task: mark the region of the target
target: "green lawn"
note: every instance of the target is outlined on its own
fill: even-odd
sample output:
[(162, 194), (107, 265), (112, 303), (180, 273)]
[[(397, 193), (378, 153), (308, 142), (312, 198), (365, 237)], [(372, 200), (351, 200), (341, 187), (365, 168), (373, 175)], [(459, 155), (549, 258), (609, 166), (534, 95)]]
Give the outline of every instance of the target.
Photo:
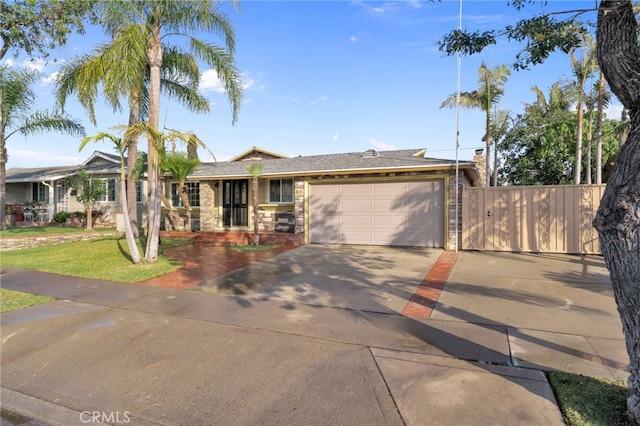
[[(168, 273), (181, 268), (182, 264), (177, 261), (169, 259), (162, 255), (158, 255), (158, 261), (153, 264), (142, 264), (134, 265), (131, 261), (126, 242), (124, 237), (106, 237), (93, 240), (73, 242), (26, 249), (1, 252), (0, 257), (0, 266), (37, 270), (75, 276), (132, 283)], [(180, 240), (163, 238), (160, 251), (171, 246), (190, 243), (192, 240)], [(145, 250), (139, 245), (142, 254)]]
[(0, 288), (0, 312), (4, 312), (21, 309), (53, 301), (57, 299), (47, 296), (41, 296), (9, 290)]
[(552, 372), (548, 374), (550, 383), (553, 389), (564, 417), (569, 426), (633, 426), (626, 418), (626, 399), (629, 393), (627, 386), (624, 381), (603, 379), (562, 372)]
[(28, 227), (15, 227), (0, 231), (0, 238), (22, 237), (33, 236), (42, 236), (58, 234), (80, 233), (89, 232), (114, 231), (116, 228), (99, 228), (92, 231), (86, 231), (85, 228), (79, 227), (49, 226), (32, 226)]

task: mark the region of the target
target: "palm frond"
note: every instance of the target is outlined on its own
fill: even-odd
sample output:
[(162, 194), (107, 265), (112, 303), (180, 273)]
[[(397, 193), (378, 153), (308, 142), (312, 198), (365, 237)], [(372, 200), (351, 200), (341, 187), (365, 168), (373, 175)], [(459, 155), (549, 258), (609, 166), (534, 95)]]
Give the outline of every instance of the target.
[(85, 136), (85, 130), (78, 120), (70, 118), (69, 116), (61, 114), (51, 114), (45, 111), (39, 111), (26, 118), (23, 124), (19, 127), (6, 135), (6, 139), (16, 133), (20, 133), (24, 135), (29, 135), (49, 131), (54, 131), (68, 134), (72, 136)]

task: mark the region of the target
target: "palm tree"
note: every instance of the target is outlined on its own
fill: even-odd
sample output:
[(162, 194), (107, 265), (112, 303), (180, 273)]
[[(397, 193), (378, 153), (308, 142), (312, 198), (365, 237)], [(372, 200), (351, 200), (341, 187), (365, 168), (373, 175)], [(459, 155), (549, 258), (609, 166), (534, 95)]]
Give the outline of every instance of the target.
[(610, 100), (610, 95), (606, 87), (606, 81), (603, 73), (601, 71), (597, 85), (597, 101), (596, 124), (596, 184), (602, 184), (602, 139), (603, 135), (602, 129), (602, 125), (604, 117), (604, 109), (608, 104)]
[[(81, 151), (89, 142), (93, 141), (98, 142), (107, 139), (113, 143), (120, 156), (120, 192), (126, 241), (133, 263), (136, 264), (141, 261), (141, 257), (133, 231), (131, 222), (128, 216), (127, 204), (125, 162), (127, 144), (122, 139), (107, 133), (101, 132), (94, 136), (84, 138), (80, 144), (79, 151)], [(92, 220), (89, 216), (86, 223), (88, 223)]]
[(259, 230), (258, 207), (258, 200), (259, 182), (259, 178), (262, 174), (263, 167), (262, 163), (253, 163), (253, 164), (246, 166), (246, 170), (252, 175), (252, 205), (254, 217), (253, 219), (254, 231), (254, 246), (259, 246)]
[[(146, 37), (144, 43), (149, 71), (149, 102), (148, 127), (157, 133), (159, 129), (161, 68), (163, 64), (163, 39), (170, 37), (184, 37), (188, 39), (189, 49), (197, 58), (216, 69), (230, 99), (234, 100), (232, 104), (233, 115), (232, 122), (235, 123), (242, 94), (240, 76), (233, 67), (223, 68), (220, 62), (221, 58), (232, 64), (235, 45), (235, 36), (233, 28), (225, 15), (209, 0), (195, 0), (187, 2), (178, 2), (170, 0), (134, 0), (130, 1), (117, 1), (101, 2), (96, 6), (101, 12), (101, 22), (110, 34), (117, 34), (121, 28), (136, 24), (144, 25)], [(152, 263), (157, 260), (158, 253), (161, 207), (161, 178), (160, 174), (161, 158), (153, 137), (148, 137), (148, 175), (149, 194), (148, 207), (148, 231), (145, 255), (148, 262)], [(225, 48), (201, 41), (187, 33), (212, 33), (223, 37), (225, 44)]]
[(507, 110), (495, 110), (492, 117), (492, 128), (491, 135), (494, 142), (494, 157), (493, 178), (494, 186), (498, 186), (498, 148), (501, 141), (508, 132), (511, 120), (511, 112)]
[(192, 230), (191, 219), (191, 205), (190, 203), (186, 185), (186, 180), (201, 163), (198, 158), (189, 158), (184, 152), (172, 152), (163, 156), (162, 161), (162, 171), (170, 173), (172, 178), (176, 179), (178, 182), (178, 194), (185, 209), (185, 230), (190, 231)]
[(577, 117), (576, 156), (574, 174), (574, 184), (581, 184), (582, 164), (583, 128), (585, 91), (584, 86), (597, 68), (597, 63), (595, 53), (595, 43), (586, 32), (583, 37), (582, 50), (582, 57), (576, 58), (576, 48), (570, 52), (570, 57), (572, 69), (575, 80), (569, 81), (565, 86), (565, 92), (570, 93), (576, 104)]
[[(145, 39), (144, 26), (132, 25), (123, 29), (115, 35), (111, 43), (98, 46), (92, 55), (86, 55), (75, 58), (61, 68), (57, 81), (56, 95), (58, 104), (63, 108), (69, 95), (76, 94), (80, 103), (88, 112), (92, 123), (96, 126), (96, 120), (94, 107), (98, 94), (98, 88), (102, 85), (104, 98), (115, 111), (121, 111), (120, 98), (128, 98), (129, 116), (128, 122), (130, 126), (145, 120), (148, 109), (148, 85), (149, 75), (144, 44), (139, 41)], [(200, 70), (194, 57), (181, 49), (169, 47), (164, 50), (161, 84), (162, 90), (182, 103), (191, 111), (204, 113), (210, 111), (208, 101), (198, 91)], [(127, 188), (135, 188), (137, 181), (133, 173), (138, 155), (137, 140), (130, 140), (127, 155)], [(127, 207), (134, 234), (138, 238), (136, 192), (132, 190), (127, 193)], [(223, 62), (223, 66), (233, 66)]]
[(5, 66), (0, 66), (0, 229), (6, 229), (5, 216), (6, 190), (6, 165), (8, 158), (6, 146), (6, 142), (12, 135), (19, 133), (25, 136), (42, 132), (55, 131), (75, 136), (84, 136), (84, 127), (77, 121), (63, 114), (44, 111), (30, 112), (35, 105), (35, 93), (30, 86), (38, 79), (39, 73), (32, 71), (16, 69)]
[[(486, 185), (490, 187), (491, 181), (490, 149), (491, 145), (491, 111), (493, 106), (498, 103), (504, 92), (504, 87), (511, 73), (507, 65), (503, 64), (490, 69), (483, 62), (478, 71), (478, 89), (471, 92), (464, 92), (460, 93), (459, 99), (461, 107), (469, 109), (479, 109), (485, 112), (486, 124), (484, 137), (486, 148)], [(456, 95), (451, 95), (441, 104), (440, 108), (446, 107), (451, 108), (456, 107), (458, 100)]]

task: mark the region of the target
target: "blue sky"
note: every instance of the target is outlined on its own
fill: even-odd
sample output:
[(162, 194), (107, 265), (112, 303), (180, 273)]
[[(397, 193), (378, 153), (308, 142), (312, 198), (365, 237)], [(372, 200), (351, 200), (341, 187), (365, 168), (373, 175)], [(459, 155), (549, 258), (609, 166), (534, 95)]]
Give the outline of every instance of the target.
[[(191, 113), (164, 97), (161, 102), (161, 122), (167, 127), (196, 133), (208, 146), (220, 162), (254, 146), (292, 156), (388, 149), (427, 148), (429, 157), (455, 159), (456, 110), (439, 108), (444, 99), (455, 93), (457, 78), (456, 58), (446, 56), (437, 50), (436, 41), (458, 25), (459, 1), (425, 2), (417, 1), (368, 2), (352, 1), (241, 1), (241, 13), (224, 6), (237, 32), (236, 64), (243, 74), (245, 97), (236, 125), (232, 127), (230, 107), (213, 71), (204, 69), (201, 89), (211, 102), (211, 112), (205, 115)], [(79, 164), (96, 149), (111, 152), (108, 144), (93, 144), (78, 152), (80, 139), (49, 133), (28, 137), (14, 135), (8, 141), (9, 167), (32, 167)], [(557, 53), (544, 64), (527, 71), (512, 72), (500, 107), (517, 113), (522, 111), (523, 104), (535, 100), (531, 87), (536, 85), (545, 91), (553, 82), (570, 78), (569, 56)], [(36, 88), (39, 108), (53, 108), (53, 79), (61, 61), (92, 50), (98, 43), (106, 41), (100, 28), (90, 28), (85, 36), (72, 36), (66, 46), (51, 55), (59, 62), (28, 62), (27, 58), (6, 56), (4, 62), (35, 67), (42, 71), (43, 78)], [(538, 4), (518, 13), (503, 1), (463, 0), (463, 27), (472, 30), (497, 28), (542, 9)], [(519, 46), (505, 42), (491, 47), (481, 54), (461, 59), (461, 90), (469, 92), (477, 87), (477, 70), (484, 59), (489, 65), (511, 64)], [(483, 147), (484, 115), (480, 110), (462, 110), (460, 114), (460, 160), (472, 159), (474, 149)], [(116, 113), (101, 105), (97, 106), (98, 126), (92, 126), (86, 113), (72, 99), (67, 106), (67, 112), (82, 121), (89, 135), (126, 123), (126, 112)], [(593, 1), (550, 1), (545, 11), (593, 7)], [(612, 118), (619, 118), (619, 109), (615, 104), (609, 113)], [(204, 39), (219, 43), (214, 37), (200, 35)], [(211, 161), (203, 152), (200, 160)]]

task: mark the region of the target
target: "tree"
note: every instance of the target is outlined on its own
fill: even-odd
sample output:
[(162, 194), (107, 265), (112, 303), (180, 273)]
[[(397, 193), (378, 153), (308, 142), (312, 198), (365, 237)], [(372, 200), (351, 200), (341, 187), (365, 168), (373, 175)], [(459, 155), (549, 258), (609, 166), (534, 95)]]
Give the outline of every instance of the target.
[[(630, 395), (627, 401), (628, 415), (633, 422), (640, 423), (640, 313), (637, 309), (640, 305), (640, 213), (640, 65), (639, 28), (631, 0), (600, 0), (597, 12), (596, 38), (597, 42), (596, 53), (599, 66), (611, 90), (629, 113), (630, 129), (626, 142), (622, 147), (606, 187), (593, 224), (599, 235), (603, 255), (610, 273), (615, 298), (620, 315), (628, 353), (630, 358), (628, 383)], [(577, 17), (583, 13), (573, 11), (568, 19), (559, 20), (557, 15), (538, 15), (502, 29), (471, 33), (458, 30), (452, 31), (441, 40), (440, 47), (446, 52), (477, 53), (487, 46), (495, 43), (502, 34), (511, 39), (525, 42), (524, 50), (516, 56), (515, 69), (543, 62), (555, 48), (567, 53), (571, 48), (579, 45), (581, 35), (587, 28), (577, 22)], [(511, 4), (521, 9), (531, 2), (525, 0), (514, 0)]]
[(530, 104), (526, 104), (523, 113), (517, 115), (511, 128), (506, 134), (500, 144), (500, 149), (503, 154), (504, 163), (500, 170), (501, 181), (514, 185), (548, 185), (567, 184), (572, 182), (572, 173), (575, 155), (576, 114), (570, 111), (565, 95), (558, 83), (550, 87), (548, 100), (540, 89), (534, 86), (532, 89), (536, 95), (536, 101)]
[(38, 77), (38, 72), (16, 69), (5, 66), (0, 66), (0, 229), (5, 229), (6, 225), (4, 218), (5, 214), (6, 190), (6, 165), (8, 158), (6, 142), (12, 135), (19, 133), (26, 136), (43, 132), (55, 131), (75, 136), (84, 136), (84, 128), (79, 122), (63, 114), (44, 111), (31, 112), (35, 106), (36, 96), (31, 87)]
[(508, 132), (512, 121), (511, 112), (507, 110), (494, 110), (491, 120), (491, 136), (494, 143), (494, 157), (493, 178), (494, 186), (498, 186), (498, 174), (499, 164), (498, 151), (501, 144)]
[[(491, 69), (483, 62), (478, 71), (478, 89), (472, 92), (464, 92), (460, 93), (460, 106), (464, 108), (479, 109), (485, 112), (485, 133), (484, 138), (486, 146), (486, 186), (491, 186), (491, 158), (490, 154), (491, 146), (491, 112), (494, 105), (496, 105), (504, 94), (504, 87), (511, 72), (505, 64), (497, 66)], [(457, 102), (457, 95), (452, 95), (441, 104), (440, 108), (446, 107), (451, 108), (455, 107)]]
[[(141, 257), (132, 228), (132, 224), (128, 216), (127, 201), (128, 203), (127, 192), (127, 185), (125, 169), (125, 160), (127, 144), (122, 139), (107, 133), (101, 132), (94, 136), (88, 137), (82, 140), (79, 149), (80, 152), (89, 142), (93, 141), (98, 142), (107, 139), (113, 143), (120, 156), (120, 193), (124, 226), (125, 228), (125, 236), (129, 252), (132, 258), (132, 261), (135, 265), (141, 261)], [(135, 194), (135, 189), (132, 190)]]
[(15, 0), (10, 2), (0, 1), (0, 37), (2, 41), (0, 48), (0, 61), (11, 48), (16, 49), (16, 56), (21, 50), (30, 57), (48, 57), (48, 50), (64, 45), (69, 34), (74, 31), (80, 33), (84, 33), (84, 18), (90, 14), (91, 8), (91, 2), (82, 2), (75, 0), (59, 0), (55, 1), (35, 0)]
[[(117, 33), (110, 44), (102, 45), (95, 49), (92, 55), (85, 55), (78, 57), (63, 65), (57, 79), (56, 95), (58, 104), (63, 108), (69, 95), (76, 94), (80, 103), (89, 113), (91, 121), (95, 126), (96, 122), (94, 106), (97, 99), (99, 85), (103, 88), (103, 95), (108, 104), (116, 111), (121, 111), (120, 98), (128, 98), (129, 116), (128, 122), (130, 126), (145, 120), (148, 110), (148, 93), (149, 69), (144, 48), (145, 30), (141, 25), (131, 25)], [(203, 113), (210, 110), (208, 101), (198, 91), (200, 70), (194, 57), (181, 49), (169, 47), (163, 50), (163, 64), (161, 76), (161, 89), (182, 103), (191, 111)], [(137, 182), (132, 172), (137, 161), (137, 140), (130, 140), (127, 155), (127, 187), (134, 187)], [(128, 194), (128, 211), (134, 235), (138, 238), (137, 209), (135, 193), (131, 190)], [(228, 63), (222, 57), (219, 62), (225, 67), (233, 67), (233, 63)]]
[[(147, 35), (144, 45), (149, 71), (149, 103), (148, 126), (157, 134), (159, 130), (160, 98), (160, 84), (163, 55), (163, 47), (162, 40), (169, 37), (187, 37), (190, 51), (199, 59), (218, 70), (228, 71), (218, 74), (230, 99), (238, 101), (233, 103), (233, 123), (237, 118), (237, 109), (243, 94), (239, 74), (233, 69), (225, 69), (219, 66), (219, 59), (225, 57), (232, 64), (235, 47), (235, 34), (233, 28), (225, 15), (209, 0), (196, 0), (185, 3), (168, 0), (142, 0), (138, 1), (112, 1), (99, 3), (101, 23), (110, 34), (116, 34), (121, 28), (136, 24), (143, 25)], [(157, 261), (161, 211), (161, 178), (160, 173), (161, 159), (154, 140), (152, 136), (148, 140), (148, 170), (147, 177), (149, 186), (147, 243), (145, 253), (146, 262), (152, 263)], [(189, 32), (210, 33), (222, 36), (225, 43), (225, 49), (202, 41), (188, 34)], [(152, 132), (146, 132), (151, 136)]]
[(262, 163), (256, 163), (246, 166), (246, 170), (251, 174), (252, 178), (252, 205), (254, 216), (253, 220), (254, 230), (254, 246), (259, 246), (259, 229), (258, 208), (258, 204), (259, 178), (262, 174), (263, 167)]
[[(568, 82), (565, 88), (565, 92), (570, 94), (571, 99), (575, 101), (577, 113), (577, 123), (574, 176), (574, 184), (581, 184), (582, 166), (583, 138), (584, 109), (586, 96), (585, 91), (585, 85), (595, 71), (597, 66), (595, 56), (594, 42), (588, 33), (583, 33), (581, 46), (582, 54), (579, 58), (575, 55), (578, 48), (571, 49), (569, 53), (574, 80)], [(589, 158), (588, 164), (590, 164), (590, 150), (588, 154)]]
[(192, 208), (189, 200), (189, 196), (186, 184), (187, 177), (192, 174), (201, 163), (198, 158), (189, 158), (186, 153), (180, 152), (171, 152), (163, 156), (162, 161), (162, 171), (170, 173), (172, 178), (178, 180), (178, 195), (185, 210), (185, 230), (192, 231), (191, 214)]
[(86, 218), (86, 230), (93, 230), (93, 208), (96, 202), (102, 199), (108, 192), (108, 190), (103, 179), (96, 178), (87, 173), (86, 170), (83, 169), (65, 179), (68, 187), (76, 191), (76, 198), (84, 207)]

